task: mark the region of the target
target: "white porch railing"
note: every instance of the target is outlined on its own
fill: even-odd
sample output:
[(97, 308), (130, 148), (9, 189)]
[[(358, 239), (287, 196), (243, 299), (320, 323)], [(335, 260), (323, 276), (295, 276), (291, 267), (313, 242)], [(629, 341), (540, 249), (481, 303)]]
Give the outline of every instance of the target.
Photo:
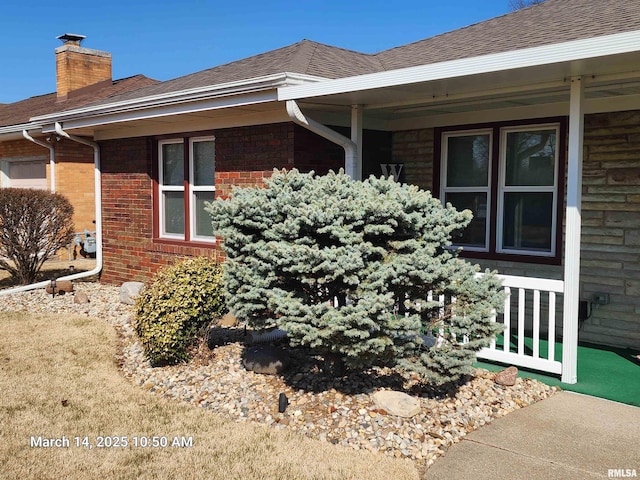
[[(556, 295), (564, 293), (564, 281), (558, 280), (500, 275), (506, 295), (503, 313), (498, 317), (494, 317), (495, 322), (500, 317), (505, 326), (503, 337), (503, 345), (497, 345), (494, 339), (488, 347), (476, 353), (478, 358), (500, 362), (556, 374), (562, 373), (562, 360), (555, 360), (556, 332)], [(547, 329), (546, 338), (548, 345), (546, 357), (540, 355), (540, 334), (543, 329)], [(531, 333), (532, 347), (525, 347), (525, 333)], [(515, 347), (511, 347), (511, 336), (515, 333), (517, 337), (517, 343)], [(546, 318), (542, 318), (542, 304), (547, 306)], [(529, 305), (526, 304), (529, 297)]]

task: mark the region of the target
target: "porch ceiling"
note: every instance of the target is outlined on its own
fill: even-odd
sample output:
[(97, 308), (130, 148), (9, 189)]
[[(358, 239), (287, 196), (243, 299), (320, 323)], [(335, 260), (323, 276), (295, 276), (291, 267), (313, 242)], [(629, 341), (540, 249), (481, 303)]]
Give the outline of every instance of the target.
[(300, 98), (299, 103), (314, 110), (322, 111), (341, 110), (355, 104), (363, 105), (369, 118), (384, 120), (452, 114), (481, 110), (490, 110), (568, 102), (570, 78), (574, 76), (582, 76), (585, 81), (585, 100), (590, 100), (635, 95), (640, 95), (640, 51), (623, 54), (513, 69), (441, 79), (359, 90), (348, 92)]

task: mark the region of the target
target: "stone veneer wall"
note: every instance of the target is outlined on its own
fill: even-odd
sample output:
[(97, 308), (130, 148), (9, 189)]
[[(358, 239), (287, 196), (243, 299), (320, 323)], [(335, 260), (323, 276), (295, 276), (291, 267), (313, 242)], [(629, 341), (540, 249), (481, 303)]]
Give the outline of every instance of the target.
[(582, 341), (599, 342), (604, 338), (609, 345), (640, 347), (640, 110), (607, 114), (588, 115), (585, 119), (584, 165), (583, 171), (581, 293), (582, 298), (590, 300), (595, 292), (609, 293), (612, 302), (608, 305), (594, 308), (591, 318), (586, 321), (579, 337)]
[[(590, 318), (580, 327), (579, 341), (640, 348), (640, 111), (587, 115), (585, 121), (582, 215), (581, 283), (580, 288), (581, 299), (591, 301), (595, 293), (609, 293), (611, 301), (610, 305), (594, 307)], [(433, 178), (433, 129), (395, 132), (393, 138), (393, 162), (405, 164), (406, 181), (430, 190)], [(497, 269), (501, 274), (562, 279), (564, 267), (507, 261), (473, 261), (485, 268)], [(557, 298), (557, 329), (561, 334), (562, 295)], [(546, 315), (546, 308), (543, 304), (541, 315)]]

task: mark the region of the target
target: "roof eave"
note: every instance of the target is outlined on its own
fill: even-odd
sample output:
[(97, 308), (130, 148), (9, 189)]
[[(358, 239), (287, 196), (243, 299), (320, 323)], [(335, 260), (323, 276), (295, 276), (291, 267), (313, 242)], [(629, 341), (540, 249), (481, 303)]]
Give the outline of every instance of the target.
[[(640, 51), (640, 30), (541, 46), (436, 63), (381, 72), (292, 86), (283, 86), (278, 88), (278, 101), (296, 100), (335, 95), (441, 80), (561, 63), (573, 62)], [(576, 75), (582, 73), (576, 70)]]
[(40, 133), (43, 124), (30, 122), (26, 123), (12, 125), (3, 127), (0, 127), (0, 142), (4, 141), (8, 141), (22, 139), (24, 138), (22, 132), (26, 130), (27, 132), (34, 131)]
[(40, 124), (49, 124), (55, 122), (62, 122), (75, 119), (138, 111), (153, 108), (190, 103), (215, 98), (219, 98), (237, 95), (256, 93), (267, 90), (273, 90), (286, 85), (297, 85), (324, 80), (326, 78), (287, 72), (237, 81), (189, 89), (98, 105), (91, 106), (34, 117), (31, 120)]

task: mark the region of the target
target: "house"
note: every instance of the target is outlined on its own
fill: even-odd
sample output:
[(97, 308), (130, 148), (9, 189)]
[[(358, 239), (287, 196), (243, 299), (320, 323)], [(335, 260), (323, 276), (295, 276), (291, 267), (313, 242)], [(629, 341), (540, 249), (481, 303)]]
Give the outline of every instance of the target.
[(81, 35), (66, 34), (58, 37), (64, 44), (55, 49), (56, 71), (56, 92), (31, 98), (11, 104), (0, 104), (0, 188), (17, 187), (45, 189), (64, 194), (74, 206), (74, 223), (78, 231), (95, 230), (94, 167), (94, 156), (91, 148), (63, 138), (53, 133), (43, 134), (39, 125), (29, 122), (31, 117), (82, 106), (90, 102), (157, 83), (156, 81), (140, 75), (118, 80), (112, 80), (112, 59), (109, 53), (82, 47), (81, 42), (85, 37)]
[[(232, 186), (258, 185), (278, 167), (322, 172), (342, 166), (354, 178), (383, 173), (428, 189), (438, 198), (474, 212), (473, 224), (456, 242), (473, 261), (498, 270), (510, 295), (503, 316), (506, 340), (480, 352), (482, 357), (560, 374), (564, 382), (575, 383), (577, 340), (640, 349), (640, 9), (625, 0), (547, 0), (541, 4), (414, 43), (373, 54), (363, 54), (305, 40), (283, 48), (73, 108), (31, 116), (28, 123), (44, 135), (71, 135), (76, 139), (89, 139), (98, 145), (102, 203), (98, 224), (102, 233), (103, 281), (143, 280), (178, 256), (207, 254), (222, 257), (203, 209), (204, 201), (228, 195)], [(556, 359), (554, 346), (562, 341), (562, 357)]]

